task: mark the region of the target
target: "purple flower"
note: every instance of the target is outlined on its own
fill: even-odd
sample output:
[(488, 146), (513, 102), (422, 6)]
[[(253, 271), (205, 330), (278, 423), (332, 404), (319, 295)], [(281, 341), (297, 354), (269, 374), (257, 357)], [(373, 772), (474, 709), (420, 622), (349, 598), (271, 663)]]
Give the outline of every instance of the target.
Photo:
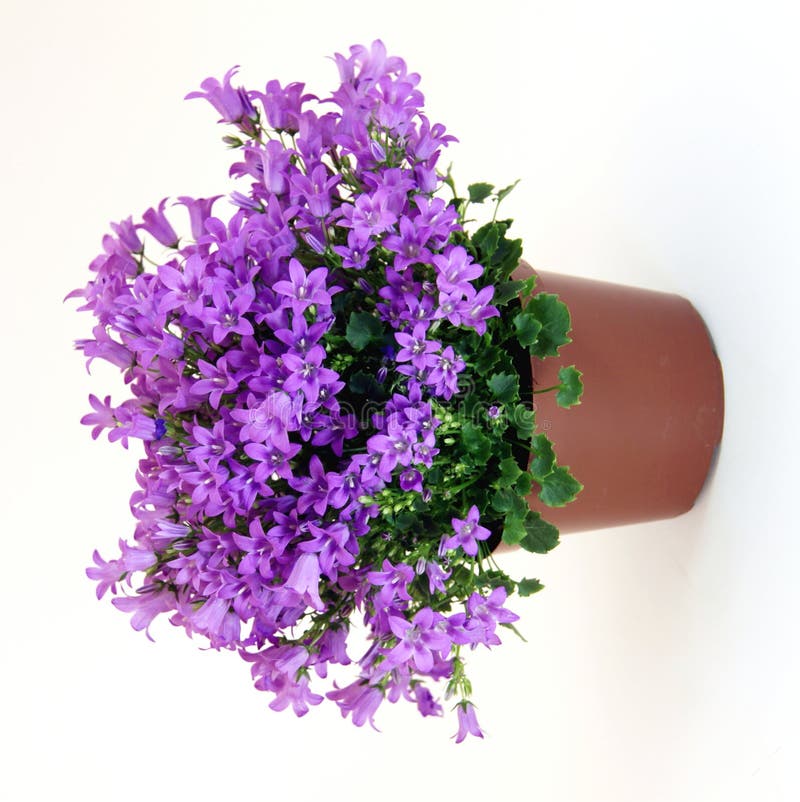
[(263, 401), (258, 402), (252, 393), (248, 395), (247, 401), (248, 409), (231, 409), (231, 418), (243, 424), (240, 433), (241, 439), (259, 443), (267, 441), (284, 453), (290, 452), (288, 432), (299, 427), (299, 416), (297, 406), (286, 392), (271, 392)]
[(437, 360), (426, 379), (426, 383), (433, 386), (436, 394), (449, 400), (458, 390), (458, 375), (465, 367), (464, 361), (456, 354), (451, 346), (447, 346), (441, 354), (437, 356)]
[(119, 239), (120, 243), (131, 253), (141, 253), (143, 250), (143, 244), (136, 231), (137, 227), (133, 223), (132, 217), (129, 217), (119, 223), (112, 223), (111, 227)]
[(153, 640), (149, 633), (149, 626), (158, 614), (174, 609), (174, 597), (171, 592), (164, 590), (159, 590), (153, 587), (139, 588), (139, 593), (135, 596), (117, 597), (112, 600), (113, 605), (124, 612), (132, 612), (131, 627), (138, 632), (144, 630), (149, 640)]
[(434, 664), (435, 653), (450, 650), (451, 640), (445, 631), (437, 625), (445, 619), (428, 607), (424, 607), (416, 613), (410, 622), (404, 618), (394, 615), (389, 615), (388, 621), (391, 630), (399, 642), (387, 653), (386, 666), (397, 666), (410, 660), (419, 672), (430, 672)]
[[(102, 402), (101, 400), (91, 393), (88, 400), (95, 411), (83, 416), (80, 421), (81, 424), (94, 427), (91, 434), (92, 438), (96, 440), (105, 428), (112, 430), (118, 426), (114, 409), (111, 405), (111, 395), (107, 395)], [(108, 438), (111, 439), (111, 431)]]
[(304, 355), (298, 355), (294, 353), (286, 353), (282, 359), (287, 376), (283, 383), (283, 389), (289, 392), (301, 391), (308, 402), (313, 403), (317, 401), (324, 385), (330, 385), (337, 381), (338, 375), (335, 371), (322, 367), (326, 355), (323, 346), (315, 345)]
[(328, 692), (327, 697), (337, 703), (341, 710), (343, 718), (350, 714), (354, 724), (359, 727), (368, 721), (373, 728), (377, 730), (374, 723), (374, 715), (384, 698), (383, 692), (377, 687), (363, 680), (359, 680), (346, 687)]
[(404, 332), (396, 332), (394, 336), (401, 348), (396, 357), (397, 362), (410, 361), (414, 368), (418, 370), (424, 370), (434, 367), (438, 360), (434, 355), (441, 346), (440, 342), (426, 340), (427, 326), (423, 323), (416, 323), (411, 334)]
[(293, 151), (286, 149), (278, 140), (269, 140), (263, 148), (257, 151), (261, 163), (263, 184), (266, 190), (275, 195), (282, 195), (289, 189), (289, 168)]
[(300, 514), (306, 513), (309, 508), (313, 508), (317, 515), (324, 515), (328, 505), (329, 481), (331, 474), (327, 474), (319, 458), (314, 454), (311, 458), (308, 470), (308, 476), (294, 478), (290, 480), (290, 486), (299, 492), (300, 496), (297, 502), (297, 509)]
[(495, 307), (490, 305), (494, 292), (493, 286), (488, 286), (476, 293), (470, 288), (459, 307), (459, 313), (462, 325), (472, 327), (480, 336), (486, 332), (486, 325), (485, 320), (491, 317), (499, 316), (499, 312)]
[(473, 263), (472, 259), (462, 246), (455, 246), (447, 249), (443, 255), (433, 256), (433, 262), (437, 269), (437, 286), (442, 292), (449, 293), (455, 292), (465, 293), (470, 282), (483, 274), (483, 269), (481, 265)]
[(205, 308), (199, 318), (212, 328), (212, 339), (215, 344), (221, 344), (229, 334), (252, 335), (254, 331), (252, 324), (244, 315), (249, 311), (254, 297), (252, 287), (247, 286), (243, 287), (231, 297), (218, 281), (213, 286), (212, 292), (213, 304)]
[(466, 519), (452, 518), (452, 524), (455, 534), (444, 540), (443, 549), (454, 549), (460, 547), (470, 556), (476, 556), (478, 549), (477, 541), (487, 539), (491, 533), (488, 529), (479, 525), (479, 511), (477, 505), (472, 505)]
[(415, 574), (412, 567), (403, 563), (393, 566), (389, 560), (384, 559), (381, 571), (370, 571), (367, 575), (367, 580), (371, 584), (382, 589), (377, 594), (376, 602), (379, 606), (388, 607), (394, 603), (395, 599), (407, 601), (411, 599), (408, 590), (408, 585), (414, 578)]
[(363, 269), (367, 264), (370, 252), (374, 246), (374, 241), (370, 239), (366, 239), (359, 237), (355, 231), (351, 230), (348, 234), (347, 246), (334, 246), (333, 251), (342, 257), (342, 267), (352, 269)]
[(331, 296), (326, 287), (326, 281), (328, 274), (328, 269), (324, 267), (317, 268), (306, 274), (305, 270), (297, 259), (292, 258), (289, 263), (289, 270), (290, 280), (282, 280), (275, 282), (273, 288), (275, 292), (290, 299), (293, 311), (299, 315), (312, 304), (328, 306), (331, 304)]
[(178, 202), (186, 207), (189, 213), (192, 235), (195, 240), (200, 240), (205, 234), (205, 222), (211, 215), (214, 203), (222, 196), (218, 195), (208, 198), (193, 198), (186, 196), (178, 196)]
[(88, 578), (98, 582), (96, 590), (96, 595), (98, 599), (102, 599), (106, 592), (110, 589), (113, 594), (117, 593), (116, 584), (122, 581), (127, 570), (122, 559), (106, 561), (101, 558), (97, 550), (93, 551), (93, 559), (95, 566), (86, 569), (86, 574)]
[(298, 131), (298, 121), (302, 112), (302, 105), (308, 100), (316, 98), (311, 94), (303, 94), (304, 84), (296, 82), (289, 84), (283, 89), (277, 80), (271, 80), (266, 85), (265, 93), (253, 92), (253, 97), (261, 100), (264, 106), (268, 123), (278, 131)]
[(342, 225), (348, 225), (361, 240), (365, 240), (371, 236), (382, 233), (392, 228), (397, 219), (397, 214), (390, 209), (390, 194), (383, 190), (378, 190), (373, 195), (359, 194), (354, 204), (346, 204), (342, 207), (343, 219)]
[(215, 365), (202, 359), (198, 359), (197, 366), (203, 378), (196, 380), (191, 389), (192, 394), (199, 397), (207, 396), (210, 404), (215, 409), (219, 408), (223, 395), (234, 392), (238, 387), (240, 383), (229, 370), (226, 356), (221, 356)]
[(184, 99), (202, 98), (207, 100), (217, 111), (221, 116), (220, 123), (238, 123), (246, 119), (255, 120), (257, 115), (253, 106), (249, 99), (246, 91), (242, 88), (234, 88), (231, 84), (231, 78), (237, 73), (238, 65), (231, 68), (225, 75), (222, 83), (210, 76), (201, 83), (201, 91), (194, 91), (187, 94)]
[(299, 174), (294, 175), (291, 180), (294, 188), (298, 193), (305, 197), (310, 213), (316, 218), (325, 220), (332, 211), (332, 189), (342, 180), (340, 175), (329, 175), (328, 169), (320, 163), (312, 172), (310, 176)]
[(158, 209), (150, 208), (143, 214), (143, 223), (137, 226), (137, 228), (144, 229), (163, 245), (172, 248), (177, 248), (179, 243), (179, 239), (174, 229), (167, 219), (164, 213), (164, 209), (167, 199), (163, 198), (158, 206)]
[(422, 716), (441, 716), (443, 712), (441, 706), (436, 702), (428, 689), (424, 686), (420, 684), (414, 690), (414, 695), (417, 705), (419, 711)]
[(456, 735), (456, 743), (461, 743), (469, 734), (481, 738), (485, 737), (477, 721), (474, 705), (467, 701), (462, 701), (457, 705), (458, 726), (458, 731)]
[(301, 597), (304, 603), (319, 611), (324, 611), (326, 607), (319, 595), (320, 569), (318, 554), (305, 552), (296, 558), (292, 569), (284, 585), (286, 589), (293, 591)]
[(394, 264), (396, 269), (402, 269), (414, 263), (429, 263), (432, 258), (431, 252), (425, 247), (429, 237), (429, 229), (424, 226), (417, 228), (414, 221), (406, 216), (402, 216), (399, 222), (399, 234), (392, 234), (385, 237), (382, 243), (384, 247), (397, 253)]
[(414, 491), (421, 492), (423, 488), (422, 481), (422, 475), (417, 469), (408, 469), (401, 473), (399, 479), (399, 485), (404, 492), (409, 492)]

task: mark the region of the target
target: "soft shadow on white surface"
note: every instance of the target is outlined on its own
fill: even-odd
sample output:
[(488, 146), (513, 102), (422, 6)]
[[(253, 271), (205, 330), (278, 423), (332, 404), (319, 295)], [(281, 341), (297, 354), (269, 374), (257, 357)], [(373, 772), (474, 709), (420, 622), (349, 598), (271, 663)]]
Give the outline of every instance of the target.
[[(796, 520), (798, 343), (794, 320), (798, 288), (797, 212), (800, 206), (796, 20), (788, 4), (675, 3), (657, 9), (640, 3), (494, 3), (474, 11), (462, 4), (315, 3), (280, 10), (267, 3), (138, 3), (134, 9), (87, 0), (74, 5), (11, 3), (0, 39), (6, 99), (0, 137), (5, 191), (0, 199), (5, 263), (2, 524), (5, 572), (0, 796), (16, 801), (72, 795), (85, 800), (191, 797), (199, 802), (225, 797), (366, 800), (451, 795), (471, 802), (500, 794), (569, 802), (707, 802), (751, 799), (794, 800), (800, 794), (797, 690), (800, 533)], [(421, 75), (429, 114), (462, 140), (451, 151), (459, 181), (523, 182), (503, 207), (525, 240), (527, 259), (539, 267), (682, 293), (704, 314), (720, 354), (726, 378), (726, 430), (716, 472), (693, 512), (673, 521), (570, 536), (549, 556), (507, 555), (503, 562), (547, 584), (541, 595), (514, 603), (527, 644), (509, 634), (503, 647), (473, 657), (472, 678), (486, 741), (453, 745), (453, 722), (429, 721), (400, 706), (380, 711), (381, 734), (355, 728), (324, 706), (302, 720), (269, 711), (236, 655), (204, 652), (167, 624), (155, 625), (152, 645), (106, 602), (98, 603), (83, 572), (95, 547), (108, 555), (132, 529), (127, 507), (136, 455), (92, 439), (80, 424), (88, 393), (122, 395), (118, 381), (100, 367), (89, 378), (69, 344), (90, 326), (60, 299), (81, 283), (109, 220), (139, 213), (165, 195), (224, 192), (228, 159), (209, 108), (180, 100), (205, 77), (239, 63), (248, 85), (304, 79), (312, 91), (325, 92), (337, 78), (328, 54), (379, 35)]]

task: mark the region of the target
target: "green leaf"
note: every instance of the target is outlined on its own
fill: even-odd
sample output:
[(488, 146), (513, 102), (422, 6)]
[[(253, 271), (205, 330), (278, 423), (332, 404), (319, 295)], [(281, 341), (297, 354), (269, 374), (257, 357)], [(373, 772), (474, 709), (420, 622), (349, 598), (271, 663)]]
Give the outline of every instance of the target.
[(521, 474), (514, 486), (517, 493), (521, 496), (526, 496), (530, 493), (532, 485), (532, 477), (528, 471), (521, 473)]
[(498, 512), (506, 514), (507, 517), (517, 517), (524, 520), (527, 510), (527, 503), (512, 488), (504, 488), (495, 492), (491, 502), (492, 507)]
[(526, 551), (542, 554), (547, 553), (559, 544), (559, 531), (555, 526), (546, 521), (536, 512), (529, 510), (525, 518), (526, 535), (519, 543)]
[(519, 389), (519, 377), (513, 374), (499, 373), (492, 376), (488, 383), (488, 385), (495, 398), (504, 403), (511, 403), (518, 397)]
[(513, 190), (519, 183), (521, 179), (517, 179), (514, 183), (500, 190), (496, 194), (497, 202), (501, 201), (510, 194)]
[(384, 388), (377, 381), (374, 376), (363, 372), (359, 372), (352, 375), (348, 383), (350, 391), (358, 396), (365, 396), (371, 400), (378, 401), (385, 399), (386, 394)]
[(556, 402), (561, 407), (567, 408), (581, 403), (580, 399), (583, 392), (582, 373), (573, 365), (568, 367), (562, 367), (559, 371), (558, 375), (561, 385), (556, 395)]
[(532, 449), (534, 453), (534, 457), (531, 461), (529, 468), (531, 474), (535, 480), (541, 484), (544, 479), (554, 470), (556, 463), (552, 443), (546, 435), (540, 433), (533, 438), (532, 445)]
[(500, 227), (497, 223), (488, 223), (482, 227), (473, 235), (472, 240), (473, 244), (480, 251), (482, 260), (491, 259), (498, 247), (501, 232)]
[(419, 519), (413, 512), (403, 511), (397, 515), (396, 522), (397, 528), (401, 531), (407, 531), (413, 528), (417, 524)]
[(509, 457), (504, 459), (500, 463), (500, 475), (497, 481), (497, 486), (501, 488), (511, 487), (523, 473), (514, 458)]
[(535, 412), (529, 407), (522, 404), (518, 404), (514, 407), (513, 414), (513, 424), (521, 440), (526, 441), (530, 439), (533, 433), (535, 426)]
[(482, 203), (487, 198), (488, 198), (494, 189), (494, 185), (482, 182), (468, 185), (469, 200), (473, 203)]
[(508, 240), (503, 237), (499, 241), (497, 247), (492, 255), (490, 263), (495, 269), (501, 279), (507, 278), (517, 267), (522, 256), (522, 243), (521, 239)]
[(502, 537), (503, 542), (509, 545), (517, 545), (525, 538), (527, 533), (524, 523), (524, 518), (512, 515), (507, 517), (505, 520)]
[(545, 293), (539, 293), (533, 297), (525, 307), (525, 311), (533, 315), (540, 322), (542, 327), (536, 342), (531, 348), (531, 354), (543, 358), (558, 355), (558, 348), (572, 341), (567, 335), (571, 327), (570, 315), (567, 307), (555, 294)]
[(539, 482), (541, 486), (539, 497), (542, 502), (552, 507), (562, 507), (574, 499), (583, 487), (570, 473), (568, 466), (558, 466), (552, 472)]
[(479, 350), (475, 360), (475, 367), (478, 373), (482, 375), (486, 375), (492, 372), (492, 370), (497, 363), (502, 353), (499, 347), (492, 346), (487, 348)]
[(535, 287), (537, 280), (537, 275), (532, 275), (523, 281), (523, 287), (521, 288), (520, 295), (526, 299), (532, 292)]
[(481, 428), (468, 421), (463, 424), (461, 441), (467, 453), (471, 454), (484, 461), (488, 459), (491, 453), (491, 441), (484, 433)]
[(495, 291), (492, 300), (493, 306), (501, 306), (505, 305), (510, 301), (515, 299), (521, 294), (525, 287), (525, 281), (519, 280), (512, 280), (499, 283), (495, 287)]
[(531, 579), (525, 578), (520, 581), (517, 586), (517, 593), (522, 597), (526, 597), (530, 596), (544, 588), (544, 585), (537, 579)]
[(358, 351), (362, 350), (373, 341), (380, 341), (383, 337), (383, 327), (381, 322), (378, 318), (367, 312), (352, 312), (346, 330), (346, 340)]
[(524, 347), (529, 347), (534, 345), (542, 328), (542, 324), (531, 314), (527, 312), (520, 312), (513, 320), (516, 330), (518, 342)]

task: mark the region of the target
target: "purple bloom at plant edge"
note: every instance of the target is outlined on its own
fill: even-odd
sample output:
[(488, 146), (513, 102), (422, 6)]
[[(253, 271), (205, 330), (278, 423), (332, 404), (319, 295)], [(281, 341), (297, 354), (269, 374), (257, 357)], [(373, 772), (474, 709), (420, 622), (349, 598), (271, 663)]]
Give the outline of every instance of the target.
[(491, 534), (490, 530), (479, 525), (479, 511), (477, 505), (472, 505), (465, 519), (452, 518), (452, 524), (455, 534), (444, 540), (443, 545), (444, 549), (452, 549), (460, 547), (470, 556), (476, 556), (478, 549), (477, 541), (487, 539)]
[(454, 736), (456, 739), (456, 743), (461, 743), (468, 735), (472, 735), (481, 738), (485, 737), (478, 723), (474, 707), (469, 701), (464, 701), (457, 704), (458, 728), (458, 733)]
[(255, 110), (244, 88), (234, 88), (231, 84), (231, 79), (239, 69), (238, 64), (227, 71), (221, 84), (217, 79), (210, 77), (201, 82), (201, 89), (188, 93), (184, 99), (204, 98), (217, 110), (221, 117), (220, 122), (229, 123), (237, 123), (246, 118), (256, 118)]
[(488, 286), (476, 293), (469, 286), (465, 299), (459, 304), (459, 312), (462, 325), (472, 326), (479, 335), (483, 335), (486, 331), (486, 319), (499, 316), (499, 312), (496, 307), (490, 305), (494, 292), (494, 287)]
[(174, 248), (178, 247), (179, 239), (174, 229), (164, 214), (164, 209), (167, 198), (161, 200), (157, 209), (149, 208), (143, 215), (143, 223), (137, 227), (146, 231), (163, 245), (169, 247)]

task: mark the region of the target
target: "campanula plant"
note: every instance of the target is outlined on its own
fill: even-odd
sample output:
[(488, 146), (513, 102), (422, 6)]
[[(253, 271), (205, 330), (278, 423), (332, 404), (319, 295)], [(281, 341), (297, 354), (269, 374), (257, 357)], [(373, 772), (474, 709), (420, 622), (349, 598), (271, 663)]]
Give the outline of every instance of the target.
[[(144, 447), (131, 503), (136, 529), (114, 559), (95, 558), (87, 573), (141, 631), (160, 615), (214, 647), (239, 652), (275, 710), (291, 707), (300, 716), (327, 697), (358, 725), (373, 721), (383, 701), (410, 700), (424, 716), (442, 714), (444, 704), (458, 713), (457, 741), (481, 733), (464, 664), (469, 650), (499, 644), (501, 627), (513, 629), (518, 617), (505, 606), (510, 593), (530, 594), (542, 587), (536, 579), (511, 579), (491, 557), (497, 540), (542, 553), (558, 544), (558, 531), (524, 502), (532, 487), (546, 505), (562, 506), (581, 489), (535, 424), (529, 358), (554, 356), (568, 339), (569, 313), (559, 299), (511, 277), (523, 250), (496, 209), (509, 190), (477, 182), (462, 196), (439, 157), (453, 137), (424, 115), (418, 76), (377, 42), (334, 57), (341, 85), (321, 101), (299, 83), (268, 82), (263, 92), (234, 86), (235, 68), (187, 96), (209, 101), (226, 126), (238, 190), (208, 198), (179, 197), (112, 226), (85, 287), (72, 293), (96, 317), (92, 336), (76, 343), (89, 362), (100, 357), (120, 368), (130, 393), (120, 404), (94, 396), (83, 422), (125, 446), (134, 438)], [(572, 367), (562, 369), (555, 391), (563, 407), (579, 402), (581, 374)], [(364, 627), (371, 645), (357, 655), (348, 639), (354, 624)], [(492, 206), (493, 217), (470, 234), (468, 211)], [(329, 665), (351, 666), (350, 682), (327, 682)]]

